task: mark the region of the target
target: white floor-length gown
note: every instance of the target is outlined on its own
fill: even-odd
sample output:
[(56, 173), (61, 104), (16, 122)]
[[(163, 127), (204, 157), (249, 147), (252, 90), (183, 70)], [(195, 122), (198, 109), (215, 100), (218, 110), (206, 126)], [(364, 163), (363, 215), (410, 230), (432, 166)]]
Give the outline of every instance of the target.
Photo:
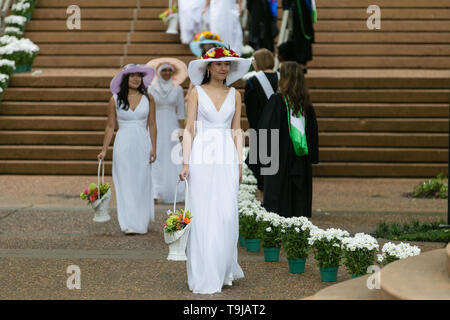
[[(165, 203), (173, 203), (178, 174), (182, 167), (182, 149), (178, 137), (179, 124), (177, 120), (184, 120), (184, 106), (185, 108), (183, 90), (181, 86), (173, 84), (169, 90), (165, 92), (156, 84), (149, 87), (149, 91), (155, 99), (156, 109), (157, 137), (157, 151), (156, 160), (152, 165), (153, 197), (160, 199)], [(184, 201), (184, 184), (180, 184), (178, 188), (177, 201)]]
[(130, 109), (126, 110), (118, 106), (118, 97), (115, 93), (114, 97), (116, 104), (117, 119), (119, 127), (115, 138), (113, 150), (113, 168), (112, 173), (117, 204), (117, 212), (119, 224), (122, 231), (131, 230), (137, 233), (144, 234), (148, 232), (148, 227), (150, 220), (154, 222), (154, 203), (152, 193), (152, 174), (150, 161), (150, 156), (151, 144), (149, 131), (147, 125), (149, 110), (149, 100), (143, 95), (138, 105), (134, 111)]
[(208, 23), (210, 31), (219, 35), (223, 42), (230, 46), (231, 49), (241, 55), (243, 43), (243, 37), (242, 28), (240, 22), (238, 5), (235, 0), (210, 0)]
[(189, 44), (193, 39), (196, 34), (202, 31), (202, 12), (204, 8), (206, 0), (180, 0), (178, 1), (180, 32), (180, 36), (182, 44)]
[(235, 109), (235, 89), (231, 88), (219, 112), (209, 97), (200, 86), (196, 86), (198, 94), (198, 106), (196, 134), (192, 144), (189, 166), (189, 198), (188, 204), (193, 218), (187, 246), (187, 272), (189, 289), (195, 293), (211, 294), (222, 291), (222, 285), (231, 285), (233, 280), (244, 277), (243, 272), (237, 261), (238, 223), (238, 208), (237, 201), (239, 185), (239, 168), (237, 151), (231, 133), (231, 124)]

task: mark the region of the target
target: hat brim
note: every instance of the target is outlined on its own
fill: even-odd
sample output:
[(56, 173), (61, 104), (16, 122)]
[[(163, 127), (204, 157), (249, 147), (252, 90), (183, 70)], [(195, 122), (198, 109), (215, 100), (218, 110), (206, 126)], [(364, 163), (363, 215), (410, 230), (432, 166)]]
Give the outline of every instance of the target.
[(214, 44), (221, 47), (226, 48), (227, 48), (227, 46), (224, 42), (215, 40), (201, 40), (199, 41), (193, 41), (189, 44), (191, 51), (194, 55), (198, 57), (202, 56), (202, 52), (201, 45), (206, 44)]
[(250, 67), (251, 63), (250, 59), (231, 57), (225, 57), (221, 58), (200, 59), (189, 62), (188, 71), (189, 77), (193, 85), (200, 85), (203, 80), (207, 65), (212, 62), (231, 61), (230, 71), (226, 79), (226, 85), (228, 86), (240, 79), (247, 73)]
[[(180, 85), (185, 81), (188, 76), (188, 70), (186, 64), (182, 61), (178, 59), (174, 58), (166, 57), (162, 57), (164, 58), (159, 58), (150, 60), (146, 65), (152, 67), (157, 70), (161, 64), (167, 63), (173, 66), (175, 70), (172, 76), (172, 83)], [(158, 74), (156, 73), (151, 83), (152, 84), (156, 83), (157, 77), (158, 79)]]
[(113, 94), (118, 94), (120, 91), (120, 86), (125, 75), (135, 73), (141, 73), (143, 76), (143, 81), (144, 85), (146, 88), (149, 86), (153, 79), (157, 71), (153, 68), (148, 66), (134, 66), (124, 70), (120, 71), (111, 81), (110, 85), (110, 89)]

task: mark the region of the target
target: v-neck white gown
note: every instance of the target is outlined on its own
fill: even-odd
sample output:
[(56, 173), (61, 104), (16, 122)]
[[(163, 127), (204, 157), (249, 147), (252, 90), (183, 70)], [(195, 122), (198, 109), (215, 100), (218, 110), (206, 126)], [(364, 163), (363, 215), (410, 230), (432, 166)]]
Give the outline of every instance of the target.
[(152, 180), (150, 158), (151, 143), (150, 136), (147, 125), (149, 110), (149, 101), (144, 95), (134, 111), (130, 109), (126, 110), (118, 107), (117, 95), (114, 95), (116, 106), (116, 111), (119, 128), (116, 134), (113, 150), (113, 164), (112, 173), (116, 197), (118, 221), (122, 231), (129, 229), (137, 233), (143, 234), (147, 233), (150, 220), (154, 221), (154, 206), (152, 190)]
[(187, 248), (187, 272), (189, 289), (195, 293), (210, 294), (222, 291), (222, 285), (231, 285), (233, 280), (244, 277), (243, 272), (237, 261), (238, 223), (238, 211), (239, 167), (237, 151), (231, 133), (231, 124), (235, 109), (235, 89), (231, 88), (221, 107), (217, 110), (210, 98), (200, 86), (196, 86), (198, 94), (198, 108), (196, 128), (196, 134), (193, 141), (190, 156), (188, 181), (189, 185), (188, 205), (193, 217)]

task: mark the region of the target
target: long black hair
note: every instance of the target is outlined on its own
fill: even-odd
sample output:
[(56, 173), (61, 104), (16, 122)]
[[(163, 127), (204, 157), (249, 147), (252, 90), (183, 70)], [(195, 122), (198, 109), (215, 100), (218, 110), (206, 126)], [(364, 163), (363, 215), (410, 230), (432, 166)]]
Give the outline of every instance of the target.
[[(130, 74), (126, 74), (122, 79), (121, 85), (120, 86), (120, 90), (118, 94), (118, 108), (122, 107), (122, 109), (127, 110), (129, 109), (129, 103), (128, 99), (129, 87), (128, 85)], [(141, 83), (137, 90), (147, 98), (149, 102), (151, 101), (147, 93), (147, 91), (144, 85), (142, 74), (140, 74), (141, 76)]]

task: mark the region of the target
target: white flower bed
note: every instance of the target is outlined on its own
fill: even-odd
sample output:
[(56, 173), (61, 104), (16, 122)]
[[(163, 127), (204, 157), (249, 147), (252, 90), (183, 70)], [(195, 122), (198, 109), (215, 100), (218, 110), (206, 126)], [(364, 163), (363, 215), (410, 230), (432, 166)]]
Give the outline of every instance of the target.
[(5, 18), (5, 21), (6, 25), (12, 24), (15, 25), (25, 26), (26, 21), (27, 21), (26, 17), (18, 15), (10, 15)]
[(342, 244), (344, 249), (347, 250), (351, 251), (355, 251), (358, 249), (366, 249), (370, 251), (375, 250), (379, 251), (379, 246), (377, 240), (373, 237), (367, 234), (362, 233), (358, 233), (353, 237), (346, 237), (342, 239)]

